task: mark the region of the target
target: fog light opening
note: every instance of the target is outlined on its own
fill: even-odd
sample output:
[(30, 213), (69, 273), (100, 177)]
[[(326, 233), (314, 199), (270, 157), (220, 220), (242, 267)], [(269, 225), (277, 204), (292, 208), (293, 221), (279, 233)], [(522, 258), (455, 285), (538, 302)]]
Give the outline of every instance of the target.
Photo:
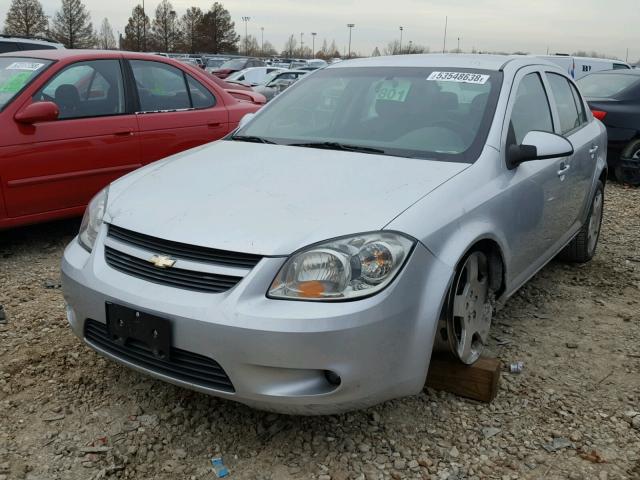
[(341, 379), (339, 375), (334, 372), (330, 371), (324, 371), (324, 374), (327, 381), (330, 384), (337, 387), (341, 384)]

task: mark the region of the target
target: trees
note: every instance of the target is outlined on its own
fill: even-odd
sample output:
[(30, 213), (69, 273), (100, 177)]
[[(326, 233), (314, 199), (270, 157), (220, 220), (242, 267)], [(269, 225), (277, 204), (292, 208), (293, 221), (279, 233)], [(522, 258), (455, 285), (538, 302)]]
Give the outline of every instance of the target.
[(242, 36), (240, 43), (240, 51), (244, 54), (248, 56), (261, 56), (260, 46), (255, 36), (249, 34), (247, 37)]
[(155, 49), (164, 52), (168, 52), (175, 51), (178, 41), (180, 33), (177, 23), (177, 15), (171, 3), (167, 0), (162, 0), (160, 4), (157, 6), (151, 31), (152, 37), (152, 43)]
[(32, 36), (42, 34), (47, 30), (48, 25), (48, 21), (43, 11), (42, 6), (38, 0), (13, 0), (6, 16), (4, 29), (5, 33), (9, 35)]
[(380, 56), (381, 55), (380, 51), (377, 46), (376, 46), (373, 51), (371, 56), (374, 57)]
[(99, 48), (107, 50), (108, 49), (116, 49), (117, 47), (116, 40), (114, 35), (113, 30), (107, 18), (104, 18), (101, 24), (100, 29), (97, 36), (97, 43)]
[(181, 38), (184, 48), (184, 50), (190, 53), (195, 53), (198, 46), (201, 43), (199, 30), (204, 16), (202, 10), (197, 7), (190, 7), (181, 18), (179, 27), (181, 32)]
[(52, 29), (53, 36), (67, 48), (92, 48), (95, 44), (95, 38), (90, 16), (81, 0), (62, 0), (61, 8), (56, 13), (53, 20)]
[(149, 23), (149, 19), (146, 15), (141, 5), (137, 5), (132, 11), (132, 14), (125, 28), (125, 35), (122, 47), (124, 50), (137, 51), (146, 51), (146, 39), (150, 39)]
[(238, 44), (240, 37), (235, 31), (235, 23), (231, 21), (231, 17), (228, 11), (219, 2), (215, 2), (209, 11), (204, 14), (198, 33), (200, 41), (198, 48), (201, 50), (213, 53), (234, 53), (238, 51)]
[(274, 46), (271, 42), (267, 41), (265, 41), (262, 47), (262, 55), (265, 56), (274, 56), (278, 55), (278, 53)]
[(292, 33), (285, 43), (282, 53), (282, 55), (289, 57), (293, 57), (296, 50), (297, 45), (297, 41), (294, 35)]

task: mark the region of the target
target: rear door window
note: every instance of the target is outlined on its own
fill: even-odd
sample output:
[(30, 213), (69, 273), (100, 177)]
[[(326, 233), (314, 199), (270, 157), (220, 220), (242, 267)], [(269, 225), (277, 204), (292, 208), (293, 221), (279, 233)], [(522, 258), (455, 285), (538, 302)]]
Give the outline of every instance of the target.
[(160, 62), (150, 61), (130, 60), (139, 96), (141, 112), (172, 111), (192, 108), (185, 77), (181, 69)]
[(215, 106), (216, 102), (214, 95), (199, 82), (189, 75), (187, 75), (188, 82), (190, 94), (193, 106), (194, 109), (209, 108)]
[(560, 75), (552, 73), (547, 73), (547, 77), (554, 97), (559, 117), (561, 133), (564, 135), (578, 128), (584, 123), (581, 118), (571, 87), (567, 79)]
[(37, 101), (51, 101), (57, 104), (60, 110), (59, 119), (68, 119), (105, 116), (123, 114), (126, 110), (122, 71), (118, 60), (94, 60), (96, 61), (79, 62), (71, 65), (55, 75), (33, 98)]

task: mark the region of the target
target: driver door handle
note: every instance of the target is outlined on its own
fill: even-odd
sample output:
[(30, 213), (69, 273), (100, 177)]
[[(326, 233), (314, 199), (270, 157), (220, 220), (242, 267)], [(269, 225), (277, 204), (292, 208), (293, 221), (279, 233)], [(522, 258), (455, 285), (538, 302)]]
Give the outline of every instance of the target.
[(562, 176), (566, 174), (570, 168), (570, 165), (564, 162), (561, 162), (558, 170), (557, 173), (558, 176)]
[(598, 145), (594, 145), (589, 149), (589, 152), (592, 156), (593, 155), (598, 151), (599, 147)]

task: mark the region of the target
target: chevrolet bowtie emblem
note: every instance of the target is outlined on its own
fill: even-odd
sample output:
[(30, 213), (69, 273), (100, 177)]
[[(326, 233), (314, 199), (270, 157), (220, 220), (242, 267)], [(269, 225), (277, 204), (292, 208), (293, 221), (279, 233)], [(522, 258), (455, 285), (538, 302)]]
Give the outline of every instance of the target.
[(176, 262), (176, 260), (164, 255), (154, 255), (148, 260), (152, 263), (159, 268), (170, 268), (174, 266)]

